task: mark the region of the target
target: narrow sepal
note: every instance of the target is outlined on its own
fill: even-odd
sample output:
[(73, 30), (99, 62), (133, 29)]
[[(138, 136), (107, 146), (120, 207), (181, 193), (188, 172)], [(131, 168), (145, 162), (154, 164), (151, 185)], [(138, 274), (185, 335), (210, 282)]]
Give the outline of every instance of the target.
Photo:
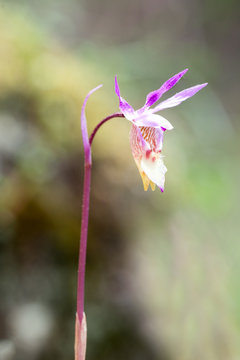
[(146, 98), (146, 101), (144, 107), (149, 107), (151, 106), (160, 99), (163, 94), (168, 91), (174, 86), (175, 86), (177, 82), (181, 79), (188, 70), (189, 69), (184, 69), (184, 70), (175, 75), (169, 79), (158, 89), (149, 93)]
[(121, 97), (120, 92), (119, 86), (117, 80), (117, 76), (115, 76), (115, 91), (119, 99), (119, 107), (121, 111), (126, 118), (126, 119), (131, 120), (134, 118), (135, 112), (131, 105), (124, 99)]
[(208, 83), (204, 83), (204, 84), (197, 85), (184, 90), (178, 93), (166, 100), (162, 102), (153, 109), (152, 110), (153, 113), (157, 112), (161, 110), (177, 106), (178, 105), (184, 101), (195, 95), (195, 94), (203, 88), (208, 85)]

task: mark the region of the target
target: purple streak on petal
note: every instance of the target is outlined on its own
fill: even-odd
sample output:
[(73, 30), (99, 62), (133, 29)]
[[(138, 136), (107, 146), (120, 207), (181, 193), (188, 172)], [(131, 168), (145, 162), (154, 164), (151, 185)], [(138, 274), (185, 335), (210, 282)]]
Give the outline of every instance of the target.
[(98, 86), (90, 91), (87, 95), (84, 101), (81, 112), (81, 127), (83, 143), (85, 158), (85, 162), (89, 164), (91, 164), (91, 147), (89, 141), (87, 127), (87, 123), (86, 119), (85, 110), (86, 104), (90, 96), (97, 90), (103, 86), (101, 85)]
[(147, 108), (151, 106), (156, 102), (159, 100), (162, 95), (173, 87), (183, 76), (188, 70), (189, 69), (185, 69), (172, 77), (169, 79), (158, 89), (149, 93), (146, 98), (146, 102), (144, 106), (144, 108)]
[(197, 85), (193, 87), (186, 89), (176, 94), (172, 97), (162, 102), (153, 109), (152, 112), (154, 113), (164, 109), (174, 107), (178, 105), (182, 102), (193, 96), (199, 91), (206, 86), (207, 86), (208, 83), (204, 83), (204, 84)]
[(128, 120), (132, 120), (134, 117), (134, 109), (130, 106), (132, 105), (128, 104), (126, 100), (121, 97), (120, 96), (119, 107), (120, 109), (123, 114)]
[(120, 92), (119, 86), (117, 80), (117, 76), (115, 76), (115, 91), (116, 93), (119, 98), (119, 107), (121, 111), (128, 120), (132, 120), (134, 116), (134, 110), (130, 104), (124, 99), (121, 97)]

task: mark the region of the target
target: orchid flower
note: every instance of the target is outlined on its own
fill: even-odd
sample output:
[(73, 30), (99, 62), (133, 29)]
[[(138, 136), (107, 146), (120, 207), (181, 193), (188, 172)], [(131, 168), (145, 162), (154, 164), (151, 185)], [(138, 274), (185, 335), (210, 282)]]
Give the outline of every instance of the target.
[(81, 114), (81, 125), (84, 153), (84, 173), (83, 194), (82, 211), (81, 230), (79, 254), (78, 274), (77, 297), (77, 307), (75, 327), (75, 360), (85, 360), (87, 335), (86, 320), (84, 309), (85, 277), (86, 256), (90, 195), (92, 157), (91, 152), (93, 139), (101, 126), (111, 119), (118, 117), (124, 117), (132, 123), (130, 135), (130, 142), (133, 156), (143, 180), (144, 190), (148, 190), (149, 184), (154, 191), (156, 185), (164, 192), (165, 173), (167, 169), (163, 162), (161, 153), (163, 144), (163, 136), (165, 131), (173, 128), (169, 121), (163, 117), (154, 113), (164, 109), (176, 106), (194, 95), (200, 90), (207, 85), (207, 83), (195, 86), (182, 91), (176, 94), (170, 98), (160, 103), (154, 108), (150, 109), (153, 104), (159, 100), (164, 93), (172, 88), (189, 69), (185, 69), (165, 82), (159, 89), (152, 92), (147, 95), (145, 104), (142, 108), (135, 110), (121, 97), (117, 79), (115, 79), (115, 89), (119, 100), (119, 104), (121, 112), (112, 114), (100, 121), (89, 136), (87, 128), (87, 121), (85, 113), (85, 109), (89, 96), (101, 87), (101, 85), (90, 91), (86, 97), (83, 104)]
[(158, 101), (164, 93), (171, 89), (183, 76), (189, 69), (185, 69), (172, 77), (168, 80), (158, 89), (149, 93), (146, 98), (144, 106), (138, 110), (134, 110), (132, 106), (124, 99), (120, 96), (120, 90), (118, 85), (117, 78), (115, 78), (115, 90), (119, 100), (119, 107), (121, 112), (132, 124), (130, 135), (130, 143), (133, 156), (143, 181), (144, 189), (146, 191), (150, 185), (153, 191), (156, 185), (160, 188), (163, 193), (164, 190), (165, 174), (167, 169), (163, 162), (163, 157), (161, 154), (163, 143), (163, 135), (166, 130), (172, 130), (173, 127), (169, 121), (162, 116), (154, 113), (162, 110), (176, 106), (194, 95), (200, 90), (208, 84), (206, 83), (194, 86), (177, 93), (173, 96), (166, 100), (161, 102), (153, 108), (149, 108)]

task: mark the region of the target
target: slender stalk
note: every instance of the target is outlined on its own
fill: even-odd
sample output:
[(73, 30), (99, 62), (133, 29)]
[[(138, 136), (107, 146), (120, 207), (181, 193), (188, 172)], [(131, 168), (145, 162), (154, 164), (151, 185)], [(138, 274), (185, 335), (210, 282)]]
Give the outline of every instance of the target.
[(85, 113), (85, 109), (88, 98), (94, 92), (102, 86), (99, 86), (89, 92), (83, 104), (81, 115), (81, 125), (84, 153), (84, 178), (83, 191), (82, 210), (81, 229), (80, 240), (77, 287), (77, 308), (75, 328), (75, 360), (85, 360), (87, 336), (86, 321), (84, 310), (85, 281), (86, 256), (89, 214), (90, 196), (91, 174), (92, 159), (91, 152), (91, 145), (94, 137), (101, 126), (110, 119), (117, 117), (125, 117), (120, 113), (116, 113), (109, 116), (104, 119), (96, 126), (91, 135), (90, 138), (88, 137), (87, 124)]
[(91, 94), (102, 86), (98, 86), (98, 87), (90, 91), (86, 97), (83, 104), (81, 114), (81, 127), (83, 144), (84, 152), (84, 177), (83, 196), (82, 211), (81, 232), (80, 239), (79, 258), (78, 269), (77, 292), (77, 309), (75, 325), (75, 360), (85, 360), (87, 337), (86, 320), (84, 312), (84, 304), (85, 282), (85, 271), (86, 259), (87, 239), (88, 226), (89, 210), (90, 192), (91, 174), (91, 165), (92, 161), (91, 156), (91, 147), (89, 141), (87, 127), (87, 123), (85, 113), (85, 109), (87, 101)]
[(84, 180), (83, 191), (82, 214), (81, 230), (80, 241), (79, 258), (78, 275), (77, 298), (77, 312), (80, 323), (83, 317), (84, 307), (84, 301), (85, 285), (84, 287), (85, 279), (85, 269), (86, 261), (87, 239), (88, 228), (89, 210), (90, 193), (91, 175), (91, 164), (85, 164), (84, 169)]
[(80, 241), (79, 257), (78, 274), (77, 299), (77, 313), (80, 323), (83, 317), (84, 309), (85, 280), (86, 255), (87, 245), (88, 224), (89, 214), (90, 191), (91, 179), (91, 167), (92, 163), (91, 158), (91, 145), (94, 138), (97, 132), (102, 125), (109, 120), (113, 118), (120, 117), (124, 117), (124, 115), (120, 113), (115, 113), (105, 118), (96, 126), (88, 140), (84, 136), (87, 131), (85, 114), (84, 112), (85, 106), (82, 115), (82, 123), (83, 141), (85, 141), (84, 152), (84, 182), (83, 189), (82, 212), (81, 230)]

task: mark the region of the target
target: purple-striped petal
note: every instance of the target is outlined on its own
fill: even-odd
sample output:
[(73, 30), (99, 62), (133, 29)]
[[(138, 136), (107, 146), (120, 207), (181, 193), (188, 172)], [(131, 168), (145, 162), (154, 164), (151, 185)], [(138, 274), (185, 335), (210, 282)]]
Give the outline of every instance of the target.
[(147, 150), (151, 150), (150, 145), (145, 141), (141, 132), (140, 128), (134, 125), (132, 125), (129, 138), (130, 140), (130, 144), (133, 156), (135, 160), (136, 161), (140, 161), (143, 155)]
[(145, 141), (147, 142), (150, 147), (150, 149), (156, 153), (157, 153), (162, 150), (163, 144), (163, 140), (164, 132), (161, 127), (156, 128), (152, 127), (140, 127), (142, 136), (143, 136)]
[(186, 89), (178, 93), (166, 100), (162, 102), (153, 109), (152, 110), (153, 113), (157, 112), (164, 109), (174, 107), (178, 105), (182, 102), (193, 96), (199, 91), (206, 86), (207, 86), (208, 83), (204, 83), (204, 84), (197, 85), (193, 87)]
[(151, 106), (156, 102), (159, 100), (162, 95), (173, 87), (183, 76), (188, 70), (189, 69), (185, 69), (172, 77), (169, 79), (158, 89), (149, 93), (146, 98), (146, 102), (145, 103), (144, 108), (147, 108)]
[(141, 132), (141, 131), (138, 126), (136, 126), (137, 140), (139, 144), (141, 147), (142, 151), (146, 151), (151, 149), (149, 143), (146, 141), (145, 140), (142, 133)]
[(134, 117), (135, 112), (131, 105), (124, 99), (121, 97), (120, 92), (119, 86), (117, 81), (117, 77), (115, 75), (115, 91), (116, 93), (119, 98), (119, 107), (121, 111), (126, 118), (127, 119), (131, 121)]
[(159, 128), (161, 127), (162, 128), (169, 130), (173, 129), (173, 127), (169, 121), (163, 117), (162, 116), (150, 113), (136, 119), (133, 123), (138, 126), (154, 127)]

